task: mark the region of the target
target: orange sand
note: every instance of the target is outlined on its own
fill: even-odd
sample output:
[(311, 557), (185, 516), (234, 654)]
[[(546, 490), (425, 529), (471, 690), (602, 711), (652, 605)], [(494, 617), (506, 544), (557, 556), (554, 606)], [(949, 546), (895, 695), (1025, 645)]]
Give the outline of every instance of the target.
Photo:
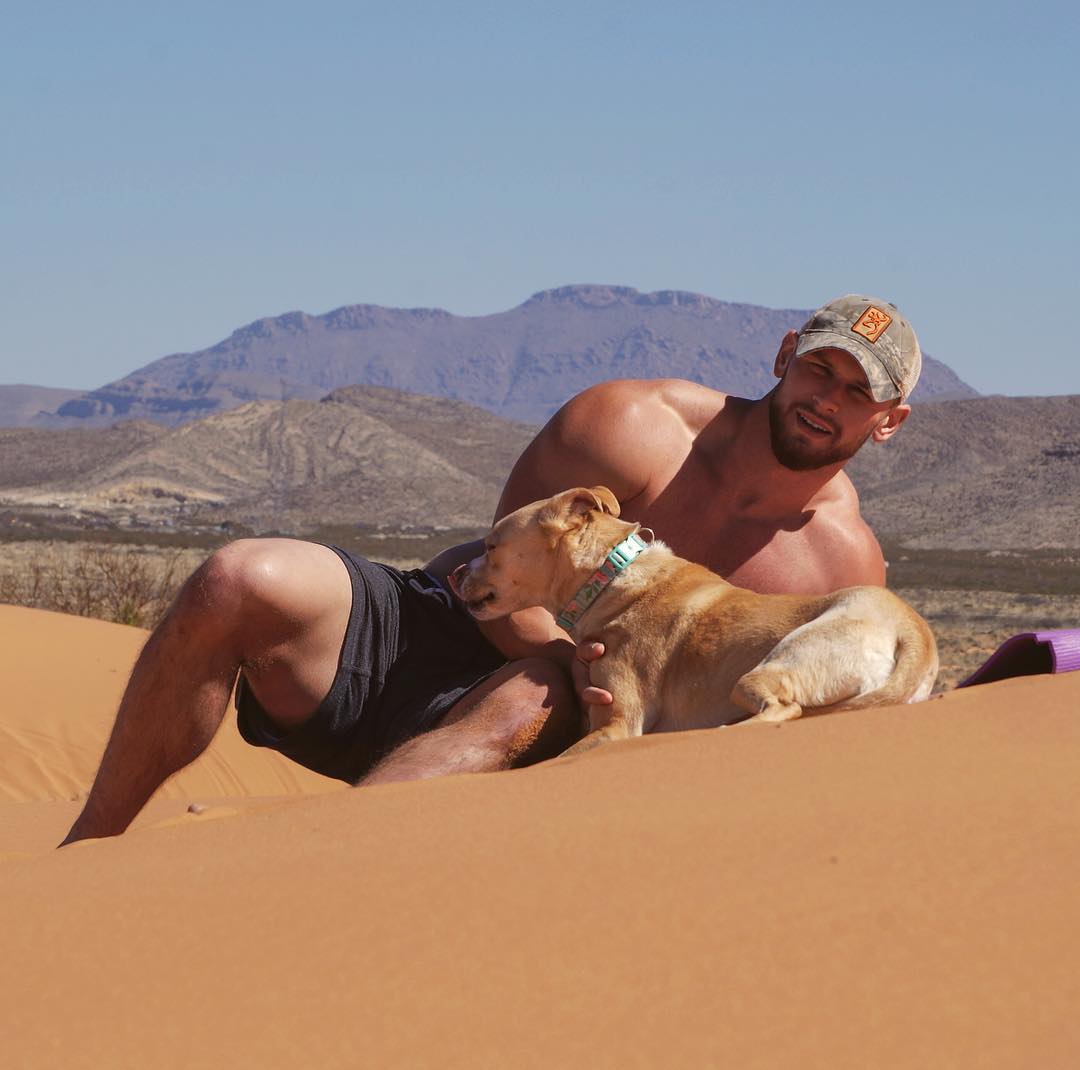
[[(818, 716), (781, 726), (747, 726), (634, 741), (526, 770), (358, 790), (340, 789), (240, 742), (230, 727), (203, 761), (171, 781), (124, 837), (51, 850), (79, 809), (124, 680), (144, 633), (116, 626), (0, 606), (0, 918), (0, 1033), (5, 1067), (427, 1066), (1066, 1067), (1080, 1058), (1080, 674), (1010, 681), (946, 695), (917, 707)], [(185, 812), (192, 799), (208, 806), (200, 816)]]

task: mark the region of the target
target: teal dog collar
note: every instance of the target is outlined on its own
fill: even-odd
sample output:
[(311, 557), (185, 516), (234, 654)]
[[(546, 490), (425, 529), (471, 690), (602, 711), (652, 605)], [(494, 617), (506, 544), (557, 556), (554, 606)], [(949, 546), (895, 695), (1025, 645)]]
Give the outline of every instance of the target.
[(639, 537), (636, 533), (632, 533), (609, 552), (605, 560), (562, 610), (556, 620), (557, 624), (569, 632), (574, 625), (597, 598), (606, 586), (638, 556), (649, 544)]

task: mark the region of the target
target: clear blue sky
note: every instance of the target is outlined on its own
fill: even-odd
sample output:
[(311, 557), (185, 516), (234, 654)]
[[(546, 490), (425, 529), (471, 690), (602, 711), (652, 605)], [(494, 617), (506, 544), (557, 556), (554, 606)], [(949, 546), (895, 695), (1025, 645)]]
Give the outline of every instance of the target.
[(1080, 7), (1063, 3), (636, 3), (632, 2), (284, 3), (0, 2), (0, 381), (92, 388), (167, 353), (203, 348), (257, 317), (365, 302), (483, 314), (511, 308), (539, 289), (576, 282), (618, 283), (646, 290), (677, 288), (775, 307), (810, 307), (854, 289), (893, 299), (908, 313), (926, 347), (984, 393), (1080, 393), (1076, 316), (1080, 310)]

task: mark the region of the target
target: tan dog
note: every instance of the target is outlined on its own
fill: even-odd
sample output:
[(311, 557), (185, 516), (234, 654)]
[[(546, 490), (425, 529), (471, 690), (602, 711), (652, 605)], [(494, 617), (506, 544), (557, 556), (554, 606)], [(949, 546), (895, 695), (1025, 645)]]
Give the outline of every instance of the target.
[[(605, 644), (606, 654), (592, 666), (592, 682), (612, 692), (614, 704), (589, 707), (590, 733), (568, 753), (644, 733), (717, 726), (747, 719), (778, 722), (800, 716), (804, 709), (851, 709), (924, 700), (929, 696), (938, 670), (937, 647), (928, 625), (912, 608), (886, 589), (868, 586), (847, 588), (825, 596), (761, 595), (736, 587), (705, 568), (675, 556), (663, 543), (632, 539), (641, 526), (619, 520), (619, 504), (606, 487), (578, 488), (524, 507), (498, 521), (487, 538), (485, 555), (454, 570), (450, 583), (476, 619), (493, 619), (539, 604), (558, 616), (577, 642), (597, 640)], [(604, 578), (637, 553), (609, 582)], [(606, 563), (616, 546), (615, 564)]]

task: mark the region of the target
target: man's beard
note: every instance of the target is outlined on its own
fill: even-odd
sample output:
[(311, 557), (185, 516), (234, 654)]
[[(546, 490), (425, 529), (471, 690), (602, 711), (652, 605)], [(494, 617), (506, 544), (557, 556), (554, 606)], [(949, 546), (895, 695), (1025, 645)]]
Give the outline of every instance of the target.
[(778, 394), (775, 390), (770, 398), (769, 411), (770, 438), (772, 450), (777, 460), (782, 466), (794, 471), (809, 471), (845, 462), (857, 453), (872, 432), (868, 432), (857, 443), (824, 442), (819, 446), (807, 441), (796, 433), (787, 431), (784, 425), (785, 409), (779, 401)]

